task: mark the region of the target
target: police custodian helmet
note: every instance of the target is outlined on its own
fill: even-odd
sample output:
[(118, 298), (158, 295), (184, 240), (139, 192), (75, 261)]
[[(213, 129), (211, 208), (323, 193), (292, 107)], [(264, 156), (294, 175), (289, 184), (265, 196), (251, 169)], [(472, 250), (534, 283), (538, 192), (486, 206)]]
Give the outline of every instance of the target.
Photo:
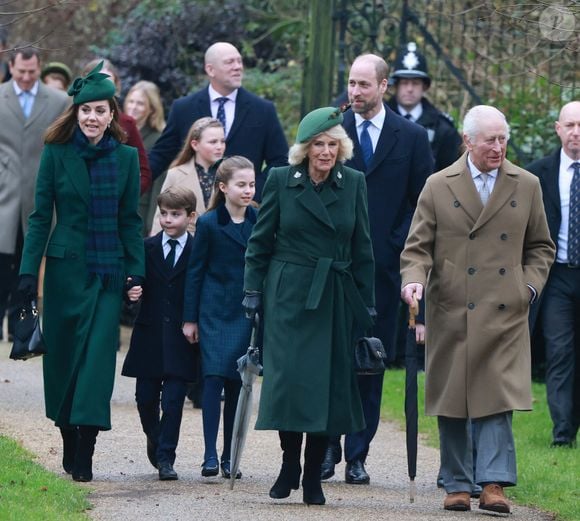
[(431, 79), (428, 74), (426, 59), (423, 54), (417, 52), (417, 46), (415, 42), (409, 42), (406, 46), (401, 49), (394, 63), (393, 71), (390, 76), (389, 80), (389, 84), (394, 85), (398, 79), (413, 78), (422, 78), (428, 89), (431, 83)]

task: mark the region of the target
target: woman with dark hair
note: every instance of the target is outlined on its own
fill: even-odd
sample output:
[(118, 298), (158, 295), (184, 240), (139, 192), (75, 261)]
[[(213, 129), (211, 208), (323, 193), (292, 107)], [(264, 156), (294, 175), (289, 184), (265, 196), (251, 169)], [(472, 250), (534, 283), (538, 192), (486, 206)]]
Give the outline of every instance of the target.
[[(224, 478), (230, 478), (230, 452), (234, 419), (241, 383), (236, 361), (246, 352), (250, 339), (251, 323), (245, 319), (243, 310), (239, 303), (243, 293), (244, 257), (247, 242), (256, 219), (256, 211), (251, 205), (255, 190), (255, 176), (253, 163), (244, 157), (234, 156), (223, 160), (217, 169), (214, 194), (207, 212), (199, 218), (192, 248), (185, 287), (183, 332), (190, 343), (199, 342), (202, 356), (203, 385), (202, 412), (205, 449), (202, 476), (216, 476), (219, 472), (219, 463), (216, 444), (220, 420), (222, 390), (224, 390), (223, 429), (223, 450), (221, 456), (221, 471)], [(238, 471), (237, 478), (242, 476)]]
[[(321, 465), (330, 436), (360, 431), (365, 425), (353, 364), (355, 322), (361, 330), (370, 327), (374, 313), (374, 261), (370, 239), (365, 177), (362, 173), (344, 166), (342, 162), (352, 156), (353, 144), (342, 125), (343, 117), (339, 109), (324, 107), (307, 114), (299, 124), (296, 143), (289, 151), (289, 167), (272, 168), (265, 183), (259, 215), (247, 246), (243, 305), (250, 319), (262, 307), (264, 330), (263, 381), (256, 429), (278, 430), (283, 454), (280, 474), (270, 491), (270, 497), (278, 499), (288, 497), (292, 489), (298, 489), (302, 473), (303, 501), (307, 504), (325, 504), (325, 498), (321, 486)], [(300, 460), (304, 432), (306, 436), (303, 475)]]
[[(150, 190), (152, 183), (152, 174), (150, 169), (147, 155), (143, 141), (134, 119), (130, 116), (124, 113), (119, 107), (117, 114), (119, 123), (126, 135), (126, 144), (137, 148), (139, 155), (140, 177), (140, 193), (143, 194)], [(107, 59), (98, 58), (89, 62), (83, 69), (82, 74), (84, 75), (95, 68), (98, 64), (102, 63), (101, 73), (106, 74), (114, 84), (115, 90), (115, 96), (120, 96), (121, 86), (119, 75), (115, 66)]]
[[(122, 144), (126, 136), (118, 122), (118, 107), (114, 98), (115, 88), (99, 65), (86, 76), (76, 79), (68, 92), (74, 103), (47, 130), (36, 186), (35, 208), (29, 219), (29, 226), (24, 245), (18, 289), (22, 299), (35, 297), (40, 263), (46, 249), (46, 265), (44, 281), (44, 336), (48, 351), (43, 360), (46, 415), (60, 428), (63, 440), (63, 468), (77, 481), (90, 481), (92, 477), (92, 457), (98, 431), (110, 429), (110, 401), (113, 389), (122, 292), (127, 276), (137, 283), (144, 274), (144, 257), (140, 218), (137, 212), (139, 193), (139, 163), (136, 149)], [(51, 232), (54, 212), (57, 223)]]

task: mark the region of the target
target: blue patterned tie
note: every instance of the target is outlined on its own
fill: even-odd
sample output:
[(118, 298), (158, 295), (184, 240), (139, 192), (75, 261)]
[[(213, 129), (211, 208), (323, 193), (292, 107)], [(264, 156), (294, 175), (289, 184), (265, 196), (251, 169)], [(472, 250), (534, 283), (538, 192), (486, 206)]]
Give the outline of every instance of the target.
[(373, 154), (373, 148), (372, 143), (368, 129), (371, 124), (370, 120), (365, 120), (362, 125), (362, 131), (360, 137), (360, 143), (363, 154), (363, 158), (366, 166), (368, 168), (372, 160)]
[(21, 105), (25, 119), (28, 119), (30, 116), (33, 103), (33, 96), (30, 91), (25, 91), (23, 90), (20, 95)]
[(224, 133), (226, 130), (226, 118), (224, 106), (228, 99), (227, 97), (221, 97), (216, 99), (216, 100), (219, 104), (216, 118), (222, 125), (224, 129)]
[(176, 247), (179, 241), (175, 239), (170, 239), (169, 238), (168, 243), (170, 247), (170, 250), (165, 259), (167, 265), (171, 270), (174, 266), (175, 262), (176, 251)]
[(573, 170), (573, 176), (570, 188), (569, 217), (568, 242), (568, 263), (575, 266), (580, 266), (580, 162), (574, 162), (571, 166)]

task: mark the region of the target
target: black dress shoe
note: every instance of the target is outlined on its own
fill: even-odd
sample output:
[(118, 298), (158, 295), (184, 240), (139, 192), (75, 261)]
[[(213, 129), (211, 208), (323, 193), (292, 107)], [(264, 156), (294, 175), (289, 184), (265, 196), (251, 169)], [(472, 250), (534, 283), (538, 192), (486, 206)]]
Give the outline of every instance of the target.
[(219, 473), (219, 466), (217, 458), (211, 458), (203, 462), (202, 467), (201, 475), (204, 477), (208, 477), (217, 476)]
[(168, 463), (159, 463), (159, 480), (165, 481), (166, 480), (177, 480), (178, 476), (173, 468), (172, 464)]
[(157, 456), (156, 457), (157, 444), (152, 441), (148, 436), (147, 439), (147, 455), (148, 459), (152, 465), (153, 467), (158, 468)]
[(364, 463), (360, 460), (355, 460), (351, 462), (346, 464), (345, 475), (345, 482), (348, 484), (369, 484), (370, 478), (366, 471), (364, 467)]
[[(226, 460), (221, 462), (221, 469), (222, 477), (226, 479), (230, 479), (231, 477), (231, 472), (230, 461)], [(236, 474), (236, 479), (241, 479), (242, 475), (242, 473), (239, 469)]]
[(321, 466), (321, 480), (326, 480), (332, 477), (335, 473), (335, 465), (340, 462), (341, 458), (340, 453), (337, 454), (335, 450), (331, 447), (328, 447), (325, 454), (324, 459)]

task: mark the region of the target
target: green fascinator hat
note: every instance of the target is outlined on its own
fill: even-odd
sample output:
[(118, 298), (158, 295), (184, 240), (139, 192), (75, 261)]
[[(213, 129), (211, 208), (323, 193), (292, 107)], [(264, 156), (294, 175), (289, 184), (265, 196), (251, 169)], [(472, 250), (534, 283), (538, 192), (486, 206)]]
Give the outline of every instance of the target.
[(317, 135), (337, 125), (343, 124), (343, 116), (340, 108), (332, 107), (324, 107), (315, 110), (307, 114), (302, 120), (299, 125), (296, 138), (296, 143), (303, 143), (307, 142)]
[(115, 96), (116, 88), (113, 82), (108, 75), (100, 72), (103, 66), (103, 60), (98, 65), (85, 76), (76, 78), (67, 92), (73, 99), (73, 104), (77, 105), (93, 101), (112, 99)]

